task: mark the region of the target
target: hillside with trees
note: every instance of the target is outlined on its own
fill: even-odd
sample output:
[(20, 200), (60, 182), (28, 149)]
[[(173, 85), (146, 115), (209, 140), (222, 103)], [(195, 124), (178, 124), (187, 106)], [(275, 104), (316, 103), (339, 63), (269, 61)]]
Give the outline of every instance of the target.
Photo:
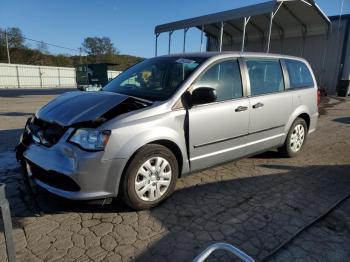
[[(8, 42), (11, 60), (11, 63), (16, 64), (41, 65), (50, 66), (73, 67), (79, 64), (86, 63), (114, 63), (119, 64), (111, 67), (111, 69), (118, 70), (124, 70), (134, 64), (142, 60), (143, 58), (127, 55), (120, 54), (109, 37), (89, 37), (85, 38), (80, 49), (82, 55), (57, 54), (50, 54), (48, 44), (37, 40), (34, 47), (23, 34), (19, 28), (7, 28), (7, 32)], [(0, 28), (0, 63), (8, 63), (6, 44), (6, 36), (5, 29)], [(79, 49), (75, 52), (79, 54)]]

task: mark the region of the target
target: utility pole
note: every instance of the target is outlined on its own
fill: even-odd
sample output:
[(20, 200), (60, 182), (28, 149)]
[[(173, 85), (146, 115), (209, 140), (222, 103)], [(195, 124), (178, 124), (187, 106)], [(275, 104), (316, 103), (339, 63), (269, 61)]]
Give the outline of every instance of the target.
[(5, 29), (5, 38), (7, 51), (8, 63), (10, 64), (11, 63), (10, 56), (9, 48), (8, 39), (7, 29)]

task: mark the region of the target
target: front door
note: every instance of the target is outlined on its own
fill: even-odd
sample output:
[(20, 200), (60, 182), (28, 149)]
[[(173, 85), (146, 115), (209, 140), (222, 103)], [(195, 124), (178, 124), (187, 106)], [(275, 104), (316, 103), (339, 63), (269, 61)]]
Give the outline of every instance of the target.
[(246, 137), (248, 133), (249, 119), (249, 100), (243, 96), (241, 75), (237, 59), (232, 59), (219, 62), (209, 67), (197, 80), (192, 87), (194, 89), (200, 87), (211, 87), (216, 89), (217, 97), (217, 101), (213, 103), (194, 106), (189, 111), (189, 139), (191, 167), (192, 171), (212, 166), (244, 155), (245, 150), (242, 146), (245, 142)]

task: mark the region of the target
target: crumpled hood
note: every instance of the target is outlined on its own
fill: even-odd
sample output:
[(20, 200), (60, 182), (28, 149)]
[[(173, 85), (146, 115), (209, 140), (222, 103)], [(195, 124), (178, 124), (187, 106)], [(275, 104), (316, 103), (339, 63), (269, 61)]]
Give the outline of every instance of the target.
[(43, 107), (36, 113), (36, 117), (45, 121), (58, 124), (67, 127), (74, 124), (97, 120), (101, 116), (114, 108), (128, 98), (128, 96), (115, 93), (101, 91), (97, 92), (83, 92), (77, 91), (75, 92), (68, 92), (56, 98)]

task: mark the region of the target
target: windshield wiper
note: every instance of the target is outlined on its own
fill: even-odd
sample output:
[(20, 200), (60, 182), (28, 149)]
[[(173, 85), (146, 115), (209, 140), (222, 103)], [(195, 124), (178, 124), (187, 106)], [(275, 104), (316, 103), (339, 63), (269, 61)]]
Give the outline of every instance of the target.
[(135, 103), (141, 104), (141, 105), (145, 107), (153, 104), (155, 102), (153, 101), (147, 100), (143, 98), (132, 96), (128, 96), (130, 97), (134, 99), (135, 99)]

